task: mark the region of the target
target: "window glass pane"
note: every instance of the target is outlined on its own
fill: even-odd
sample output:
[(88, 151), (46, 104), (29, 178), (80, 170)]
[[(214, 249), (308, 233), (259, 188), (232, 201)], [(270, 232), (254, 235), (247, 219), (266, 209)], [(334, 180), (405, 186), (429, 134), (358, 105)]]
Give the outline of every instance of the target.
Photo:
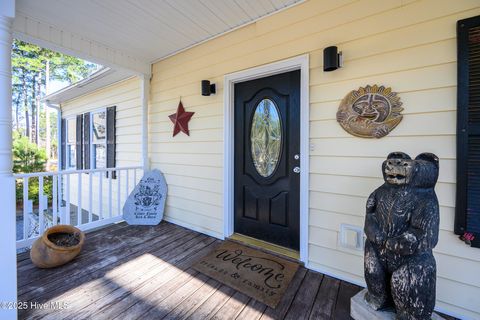
[(269, 99), (263, 99), (257, 106), (251, 124), (251, 146), (252, 158), (256, 169), (259, 174), (264, 177), (269, 177), (275, 170), (280, 159), (280, 154), (282, 135), (281, 122), (279, 113), (273, 101)]
[(106, 149), (104, 144), (97, 144), (93, 145), (93, 150), (94, 168), (105, 168), (106, 166)]
[(71, 144), (75, 144), (76, 142), (76, 119), (68, 119), (67, 122), (67, 143)]
[(103, 143), (105, 142), (106, 134), (106, 113), (104, 110), (103, 112), (93, 113), (92, 120), (92, 142), (95, 143)]
[(67, 145), (67, 151), (69, 156), (68, 159), (68, 168), (75, 168), (76, 166), (76, 149), (75, 145)]

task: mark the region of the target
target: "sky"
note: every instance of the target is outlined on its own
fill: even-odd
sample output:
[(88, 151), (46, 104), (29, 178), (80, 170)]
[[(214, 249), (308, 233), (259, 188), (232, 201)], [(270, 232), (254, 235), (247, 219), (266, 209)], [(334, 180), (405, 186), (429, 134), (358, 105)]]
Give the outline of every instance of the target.
[(51, 93), (55, 92), (69, 85), (69, 83), (64, 81), (52, 80), (51, 80), (49, 84), (50, 88), (49, 89), (49, 93), (48, 91), (47, 95)]
[[(62, 89), (70, 85), (68, 82), (64, 81), (55, 80), (51, 79), (49, 83), (49, 92), (46, 93), (47, 95), (53, 93)], [(93, 73), (102, 68), (102, 66), (98, 64), (96, 64), (96, 69), (91, 72), (92, 73)], [(88, 63), (94, 64), (94, 63), (84, 60)], [(83, 80), (84, 79), (80, 79), (79, 81)]]

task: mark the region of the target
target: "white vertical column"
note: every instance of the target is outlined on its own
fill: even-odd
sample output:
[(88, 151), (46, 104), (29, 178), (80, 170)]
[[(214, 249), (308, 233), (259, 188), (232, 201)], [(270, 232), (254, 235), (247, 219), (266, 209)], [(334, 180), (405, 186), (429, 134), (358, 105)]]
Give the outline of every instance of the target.
[(150, 75), (143, 75), (139, 78), (141, 78), (141, 89), (140, 87), (141, 92), (142, 114), (142, 164), (144, 171), (149, 170), (148, 139), (148, 102), (150, 87)]
[[(12, 85), (11, 64), (12, 28), (13, 19), (15, 15), (15, 0), (1, 0), (0, 3), (0, 202), (2, 209), (0, 212), (1, 221), (0, 226), (0, 255), (1, 259), (0, 268), (0, 302), (8, 302), (15, 303), (17, 299), (16, 243), (15, 185), (12, 173), (12, 108), (11, 89)], [(7, 309), (4, 305), (0, 305), (0, 319), (17, 319), (17, 313), (15, 308)]]

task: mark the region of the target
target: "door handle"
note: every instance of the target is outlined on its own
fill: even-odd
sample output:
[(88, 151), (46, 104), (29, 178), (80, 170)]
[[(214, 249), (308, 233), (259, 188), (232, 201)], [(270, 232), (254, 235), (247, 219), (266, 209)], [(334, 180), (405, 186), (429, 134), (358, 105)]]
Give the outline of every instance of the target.
[(296, 173), (300, 173), (300, 167), (297, 166), (293, 168), (293, 172)]

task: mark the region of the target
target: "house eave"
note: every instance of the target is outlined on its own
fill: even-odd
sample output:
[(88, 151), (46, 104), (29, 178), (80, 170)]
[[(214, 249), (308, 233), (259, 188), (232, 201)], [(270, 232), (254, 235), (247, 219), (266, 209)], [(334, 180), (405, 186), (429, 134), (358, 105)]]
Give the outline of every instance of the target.
[(40, 100), (43, 102), (56, 105), (60, 105), (65, 102), (72, 100), (91, 93), (97, 90), (107, 87), (135, 76), (136, 75), (122, 70), (116, 70), (106, 67), (97, 71), (88, 77), (50, 94)]

